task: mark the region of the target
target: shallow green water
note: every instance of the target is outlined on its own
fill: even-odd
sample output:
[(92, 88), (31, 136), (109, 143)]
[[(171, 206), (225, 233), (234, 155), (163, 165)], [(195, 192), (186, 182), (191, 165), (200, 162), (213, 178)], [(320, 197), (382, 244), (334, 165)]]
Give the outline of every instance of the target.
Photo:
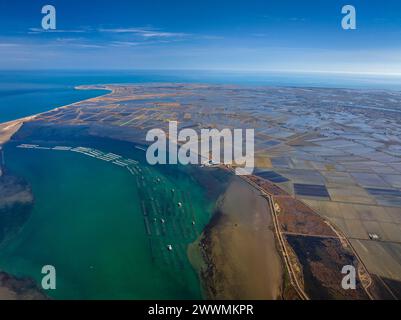
[[(184, 174), (169, 174), (140, 163), (141, 174), (134, 176), (125, 169), (103, 161), (68, 151), (18, 149), (10, 144), (6, 149), (7, 167), (11, 173), (24, 177), (31, 184), (35, 199), (35, 204), (31, 216), (18, 235), (0, 246), (0, 269), (18, 276), (31, 276), (40, 283), (42, 266), (49, 264), (55, 266), (57, 273), (57, 289), (46, 293), (55, 298), (82, 299), (108, 298), (113, 299), (178, 299), (201, 298), (199, 281), (186, 256), (187, 244), (194, 241), (209, 219), (213, 204), (207, 201), (200, 186)], [(143, 200), (147, 213), (148, 229), (145, 223), (141, 202)], [(173, 244), (173, 251), (167, 251), (167, 244)], [(182, 208), (178, 206), (178, 202), (184, 203)], [(137, 152), (132, 152), (132, 160)]]

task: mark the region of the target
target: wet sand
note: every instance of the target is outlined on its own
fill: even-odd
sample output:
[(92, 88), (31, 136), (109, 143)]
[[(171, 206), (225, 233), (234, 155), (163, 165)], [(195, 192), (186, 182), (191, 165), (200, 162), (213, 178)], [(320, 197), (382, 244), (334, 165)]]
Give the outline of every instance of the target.
[(201, 243), (203, 257), (206, 265), (201, 272), (206, 297), (213, 299), (280, 299), (283, 275), (283, 269), (280, 256), (277, 252), (272, 224), (272, 219), (267, 200), (261, 196), (259, 191), (243, 180), (238, 177), (234, 177), (227, 190), (220, 200), (219, 205), (219, 210), (205, 231)]

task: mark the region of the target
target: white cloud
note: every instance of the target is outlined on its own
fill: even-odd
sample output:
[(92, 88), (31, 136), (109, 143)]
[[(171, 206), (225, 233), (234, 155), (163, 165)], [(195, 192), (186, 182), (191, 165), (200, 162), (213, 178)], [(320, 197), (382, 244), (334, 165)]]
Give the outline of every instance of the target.
[(100, 32), (113, 33), (121, 33), (132, 34), (146, 38), (157, 38), (155, 37), (162, 38), (183, 37), (188, 36), (188, 34), (179, 32), (169, 32), (161, 31), (157, 29), (145, 28), (102, 28), (97, 30)]
[(110, 44), (113, 46), (120, 47), (127, 47), (136, 46), (141, 44), (142, 43), (138, 42), (122, 41), (114, 41)]
[(65, 29), (59, 29), (51, 30), (53, 29), (47, 30), (40, 28), (29, 28), (28, 34), (32, 34), (49, 33), (85, 33), (89, 31), (90, 30), (86, 28), (78, 29), (69, 29), (71, 30)]

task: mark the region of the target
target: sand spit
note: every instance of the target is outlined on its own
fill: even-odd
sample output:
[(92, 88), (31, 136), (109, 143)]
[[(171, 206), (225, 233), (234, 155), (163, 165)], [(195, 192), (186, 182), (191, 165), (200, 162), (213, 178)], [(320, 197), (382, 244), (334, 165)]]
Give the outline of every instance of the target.
[(22, 118), (0, 124), (0, 146), (6, 143), (12, 136), (15, 133), (19, 130), (24, 123), (32, 120), (37, 116), (30, 116), (28, 117)]
[(9, 141), (13, 134), (17, 132), (25, 122), (31, 121), (39, 117), (48, 113), (60, 110), (77, 105), (79, 105), (84, 102), (101, 100), (110, 94), (114, 93), (114, 89), (108, 86), (100, 86), (102, 87), (96, 86), (89, 87), (83, 86), (78, 86), (74, 88), (77, 90), (96, 89), (109, 90), (110, 92), (100, 96), (79, 101), (69, 104), (62, 106), (46, 111), (30, 116), (2, 123), (0, 123), (0, 148), (4, 144)]
[(212, 299), (276, 299), (281, 297), (281, 291), (283, 275), (281, 260), (276, 248), (274, 233), (272, 227), (272, 219), (267, 200), (261, 196), (259, 191), (238, 177), (234, 177), (227, 190), (219, 201), (218, 211), (204, 232), (200, 242), (203, 257), (205, 264), (200, 273), (204, 284), (205, 297)]

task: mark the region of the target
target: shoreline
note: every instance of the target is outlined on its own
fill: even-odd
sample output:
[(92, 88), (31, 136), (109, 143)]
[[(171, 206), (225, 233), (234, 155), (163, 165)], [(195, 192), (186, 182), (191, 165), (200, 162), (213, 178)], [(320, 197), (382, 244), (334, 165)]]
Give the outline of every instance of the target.
[(3, 145), (8, 142), (11, 138), (22, 126), (25, 122), (28, 122), (36, 118), (37, 115), (33, 115), (35, 116), (30, 116), (6, 122), (0, 124), (0, 151)]
[[(48, 300), (50, 298), (43, 293), (34, 281), (30, 278), (20, 278), (6, 272), (0, 270), (0, 300), (30, 299)], [(14, 134), (18, 132), (25, 123), (34, 120), (41, 115), (53, 111), (73, 106), (82, 102), (97, 98), (106, 96), (113, 93), (115, 89), (109, 88), (109, 92), (105, 94), (58, 107), (32, 115), (0, 123), (0, 153), (4, 145), (11, 139)], [(80, 90), (84, 90), (88, 89), (78, 86), (73, 89)], [(3, 171), (0, 163), (0, 177), (3, 177)], [(14, 290), (17, 285), (19, 287), (20, 293)]]
[[(58, 107), (42, 112), (28, 116), (8, 121), (0, 123), (0, 151), (2, 146), (7, 143), (10, 139), (22, 126), (25, 123), (33, 120), (40, 116), (49, 112), (56, 111), (69, 107), (73, 106), (80, 103), (94, 99), (101, 98), (114, 93), (114, 89), (109, 87), (109, 85), (104, 85), (104, 88), (92, 88), (86, 87), (86, 84), (81, 86), (77, 86), (73, 88), (76, 90), (106, 90), (111, 91), (99, 96), (94, 97), (87, 99), (81, 100), (65, 105)], [(92, 86), (97, 86), (96, 84)]]

